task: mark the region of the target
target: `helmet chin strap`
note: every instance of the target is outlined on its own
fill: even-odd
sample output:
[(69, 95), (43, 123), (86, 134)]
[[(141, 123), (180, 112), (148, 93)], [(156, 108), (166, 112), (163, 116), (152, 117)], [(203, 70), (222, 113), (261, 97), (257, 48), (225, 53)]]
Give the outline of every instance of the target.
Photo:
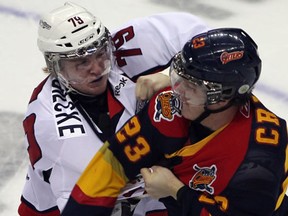
[(200, 124), (203, 120), (207, 118), (210, 114), (217, 113), (221, 112), (227, 109), (233, 105), (234, 103), (234, 99), (231, 100), (224, 106), (218, 109), (212, 110), (208, 109), (207, 106), (208, 105), (205, 105), (204, 110), (204, 112), (199, 115), (195, 120), (192, 120), (193, 122), (198, 123)]

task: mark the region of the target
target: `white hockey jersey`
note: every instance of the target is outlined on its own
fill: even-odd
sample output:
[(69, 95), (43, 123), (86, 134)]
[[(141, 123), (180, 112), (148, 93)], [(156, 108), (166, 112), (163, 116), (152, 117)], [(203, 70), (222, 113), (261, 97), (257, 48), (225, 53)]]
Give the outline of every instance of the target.
[[(19, 208), (19, 214), (24, 216), (45, 215), (50, 216), (59, 215), (59, 210), (63, 209), (76, 182), (88, 163), (101, 146), (103, 142), (94, 131), (101, 133), (99, 127), (86, 117), (78, 110), (69, 96), (63, 89), (57, 79), (49, 76), (35, 89), (31, 97), (23, 124), (26, 135), (26, 143), (30, 160), (30, 164), (21, 200), (22, 202)], [(169, 66), (172, 57), (179, 52), (185, 43), (195, 35), (208, 30), (208, 26), (196, 17), (186, 13), (165, 13), (132, 20), (111, 33), (115, 46), (115, 65), (109, 75), (109, 81), (112, 91), (113, 104), (108, 102), (109, 111), (117, 112), (117, 104), (124, 109), (115, 129), (118, 130), (129, 118), (135, 114), (136, 107), (135, 90), (135, 81), (137, 76), (156, 72)]]

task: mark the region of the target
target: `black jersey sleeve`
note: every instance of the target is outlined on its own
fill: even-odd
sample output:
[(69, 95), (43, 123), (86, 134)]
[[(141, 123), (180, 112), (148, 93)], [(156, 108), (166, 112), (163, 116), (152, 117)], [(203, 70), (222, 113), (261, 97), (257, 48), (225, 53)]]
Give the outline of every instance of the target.
[[(187, 130), (185, 130), (186, 121), (182, 119), (180, 115), (172, 110), (173, 103), (169, 103), (171, 91), (161, 98), (162, 101), (157, 100), (157, 95), (139, 112), (127, 121), (114, 136), (105, 143), (95, 155), (84, 171), (73, 189), (69, 200), (62, 214), (71, 216), (80, 211), (86, 212), (85, 215), (102, 215), (100, 216), (110, 215), (117, 198), (121, 191), (128, 181), (134, 178), (140, 171), (141, 167), (148, 167), (155, 164), (167, 154), (171, 153), (182, 147), (185, 143), (187, 139)], [(173, 128), (174, 132), (170, 137), (166, 132)], [(177, 120), (171, 121), (172, 116)], [(156, 112), (157, 121), (155, 121), (155, 112)], [(162, 104), (161, 107), (156, 105)], [(169, 109), (172, 113), (168, 113)]]
[[(144, 167), (149, 167), (156, 164), (163, 159), (165, 154), (169, 154), (175, 151), (180, 149), (185, 143), (188, 137), (184, 136), (179, 136), (175, 137), (164, 134), (159, 127), (162, 125), (155, 124), (153, 117), (149, 111), (149, 106), (140, 111), (137, 115), (130, 119), (109, 141), (109, 148), (113, 154), (121, 164), (124, 168), (125, 173), (128, 179), (133, 179), (136, 175), (140, 173), (140, 169)], [(170, 122), (171, 126), (177, 124), (178, 124), (176, 120), (175, 123)], [(149, 103), (150, 107), (155, 105), (153, 103)]]

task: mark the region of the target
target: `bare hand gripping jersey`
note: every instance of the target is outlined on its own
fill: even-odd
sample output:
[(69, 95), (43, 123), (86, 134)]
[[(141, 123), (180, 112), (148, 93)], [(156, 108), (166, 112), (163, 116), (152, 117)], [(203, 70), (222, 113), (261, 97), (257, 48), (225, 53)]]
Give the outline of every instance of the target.
[[(31, 97), (23, 124), (26, 135), (26, 143), (31, 163), (29, 167), (26, 181), (21, 200), (22, 202), (19, 208), (19, 214), (23, 216), (31, 216), (40, 215), (52, 216), (59, 215), (66, 203), (73, 187), (86, 166), (103, 144), (100, 128), (80, 109), (74, 103), (57, 80), (53, 77), (48, 77), (36, 87)], [(153, 73), (168, 66), (172, 57), (176, 54), (191, 37), (209, 29), (202, 21), (192, 15), (184, 13), (165, 13), (149, 17), (134, 20), (115, 30), (112, 34), (116, 49), (115, 53), (117, 66), (114, 67), (109, 76), (109, 86), (107, 96), (110, 118), (116, 132), (136, 111), (135, 87), (135, 81), (139, 75)], [(78, 211), (77, 215), (85, 215)]]
[(86, 215), (109, 215), (121, 188), (138, 173), (141, 167), (148, 167), (158, 162), (163, 156), (174, 161), (173, 171), (176, 175), (185, 185), (178, 193), (178, 201), (163, 199), (171, 215), (216, 216), (250, 216), (255, 215), (259, 216), (284, 215), (278, 211), (283, 201), (287, 187), (287, 158), (287, 126), (285, 121), (271, 112), (253, 95), (250, 100), (236, 115), (232, 122), (217, 130), (204, 139), (192, 144), (189, 135), (189, 122), (181, 116), (177, 107), (179, 103), (170, 91), (164, 91), (157, 95), (141, 112), (131, 119), (116, 133), (115, 137), (106, 142), (89, 164), (75, 186), (65, 209), (62, 215), (77, 215), (72, 212), (86, 212)]

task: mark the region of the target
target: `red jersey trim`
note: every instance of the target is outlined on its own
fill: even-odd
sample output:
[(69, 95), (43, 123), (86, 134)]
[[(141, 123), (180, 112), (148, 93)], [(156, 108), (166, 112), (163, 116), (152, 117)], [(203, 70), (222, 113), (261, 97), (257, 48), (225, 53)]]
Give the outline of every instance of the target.
[(113, 208), (115, 204), (117, 198), (109, 197), (99, 197), (93, 198), (86, 195), (85, 195), (79, 187), (78, 185), (75, 185), (71, 194), (74, 200), (82, 205), (86, 205), (99, 206), (109, 208)]

